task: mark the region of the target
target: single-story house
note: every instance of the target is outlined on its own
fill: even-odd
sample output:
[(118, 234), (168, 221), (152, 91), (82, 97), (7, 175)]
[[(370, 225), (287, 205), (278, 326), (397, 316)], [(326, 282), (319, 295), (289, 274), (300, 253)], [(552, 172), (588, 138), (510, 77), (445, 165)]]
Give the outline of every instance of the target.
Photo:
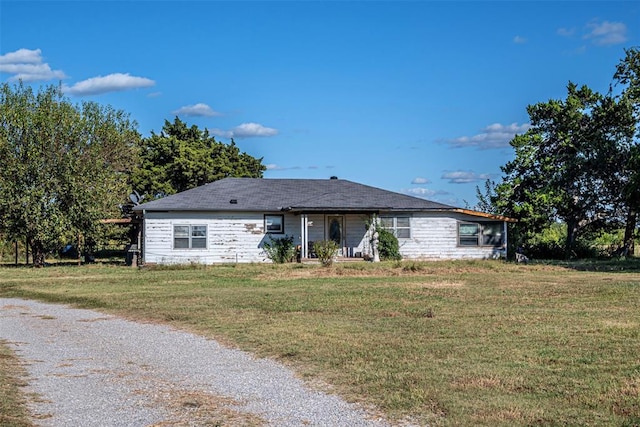
[(173, 195), (136, 206), (134, 211), (142, 221), (141, 249), (143, 262), (148, 264), (195, 263), (207, 264), (233, 262), (269, 262), (263, 244), (275, 238), (292, 237), (295, 244), (300, 246), (302, 259), (312, 257), (313, 242), (332, 239), (339, 244), (339, 257), (354, 258), (367, 258), (372, 255), (372, 229), (366, 225), (374, 218), (398, 237), (402, 258), (420, 260), (429, 259), (492, 258), (506, 255), (507, 227), (508, 218), (455, 207), (333, 177), (329, 179), (291, 179), (227, 178)]

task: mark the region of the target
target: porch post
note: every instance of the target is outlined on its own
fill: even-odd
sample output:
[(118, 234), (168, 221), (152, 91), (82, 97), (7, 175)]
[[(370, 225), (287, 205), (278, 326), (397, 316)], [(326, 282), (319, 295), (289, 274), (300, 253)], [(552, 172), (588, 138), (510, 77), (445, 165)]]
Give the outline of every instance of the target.
[(307, 248), (308, 244), (308, 219), (307, 214), (301, 214), (301, 258), (308, 258), (308, 252)]
[(508, 231), (507, 233), (508, 227), (508, 223), (505, 221), (503, 221), (504, 239), (504, 250), (505, 260), (509, 259), (508, 258)]

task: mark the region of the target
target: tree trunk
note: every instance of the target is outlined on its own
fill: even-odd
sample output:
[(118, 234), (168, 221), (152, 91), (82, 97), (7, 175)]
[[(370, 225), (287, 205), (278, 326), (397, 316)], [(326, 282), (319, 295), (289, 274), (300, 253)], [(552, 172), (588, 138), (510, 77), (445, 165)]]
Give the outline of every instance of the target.
[(565, 258), (569, 259), (575, 256), (574, 247), (575, 249), (575, 244), (578, 232), (578, 221), (574, 220), (568, 220), (567, 223), (567, 235), (565, 247)]
[(635, 230), (637, 222), (637, 212), (635, 208), (629, 208), (627, 215), (626, 222), (624, 240), (624, 256), (629, 257), (634, 256), (635, 248), (634, 240), (635, 236)]
[(41, 268), (39, 267), (44, 267), (45, 263), (45, 254), (43, 244), (39, 241), (32, 241), (31, 244), (32, 254), (32, 258), (34, 267)]

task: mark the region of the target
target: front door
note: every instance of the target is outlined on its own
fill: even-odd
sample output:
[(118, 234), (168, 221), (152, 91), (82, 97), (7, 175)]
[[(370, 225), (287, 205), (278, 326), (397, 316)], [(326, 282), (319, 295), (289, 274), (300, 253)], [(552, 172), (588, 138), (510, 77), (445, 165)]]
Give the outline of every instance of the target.
[(327, 240), (331, 240), (337, 243), (338, 247), (339, 247), (338, 256), (344, 256), (343, 249), (345, 245), (344, 224), (344, 217), (341, 215), (332, 215), (327, 217)]

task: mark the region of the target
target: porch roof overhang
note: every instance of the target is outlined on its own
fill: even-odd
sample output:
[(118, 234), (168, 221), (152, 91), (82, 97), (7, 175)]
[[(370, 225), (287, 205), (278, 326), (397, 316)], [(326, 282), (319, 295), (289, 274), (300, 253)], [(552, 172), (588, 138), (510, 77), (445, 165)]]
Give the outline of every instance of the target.
[(510, 222), (518, 222), (515, 219), (500, 215), (487, 213), (466, 209), (459, 208), (437, 209), (401, 208), (395, 208), (390, 206), (386, 207), (313, 207), (309, 206), (305, 207), (299, 207), (291, 206), (280, 208), (284, 212), (290, 212), (295, 214), (318, 213), (350, 213), (373, 214), (378, 214), (381, 212), (404, 212), (408, 213), (415, 212), (442, 212), (449, 213), (453, 212), (473, 216), (499, 221)]
[(467, 209), (457, 208), (453, 208), (455, 209), (443, 210), (445, 212), (454, 212), (474, 216), (500, 221), (509, 222), (513, 223), (518, 222), (516, 219), (501, 215), (482, 212)]

